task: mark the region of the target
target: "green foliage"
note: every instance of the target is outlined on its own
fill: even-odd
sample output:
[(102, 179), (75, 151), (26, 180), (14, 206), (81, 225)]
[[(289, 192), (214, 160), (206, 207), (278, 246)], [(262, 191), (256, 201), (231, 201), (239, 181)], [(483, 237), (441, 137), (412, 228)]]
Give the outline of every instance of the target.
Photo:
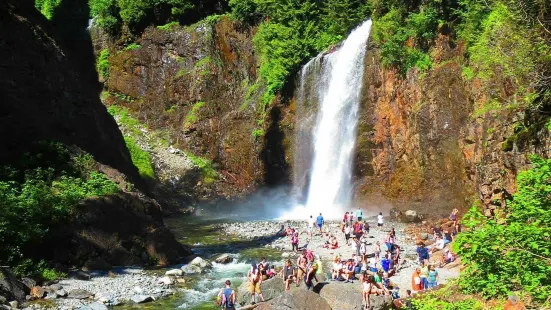
[(155, 176), (154, 170), (151, 162), (151, 158), (148, 152), (142, 149), (136, 142), (132, 137), (125, 135), (124, 138), (127, 147), (130, 153), (133, 164), (137, 167), (140, 174), (143, 178), (153, 179)]
[(108, 106), (108, 111), (112, 116), (116, 118), (117, 122), (121, 124), (124, 128), (134, 135), (138, 135), (142, 132), (140, 130), (142, 125), (138, 120), (130, 115), (128, 109), (120, 106), (114, 105)]
[(418, 8), (418, 12), (408, 12), (406, 4), (402, 4), (385, 7), (386, 13), (379, 16), (374, 14), (374, 24), (373, 28), (372, 41), (379, 45), (381, 50), (382, 62), (383, 66), (397, 68), (400, 73), (404, 75), (411, 69), (415, 67), (422, 72), (426, 71), (432, 67), (432, 61), (427, 53), (431, 43), (436, 35), (441, 16), (438, 12), (437, 8), (430, 6), (422, 6)]
[(176, 21), (174, 21), (169, 23), (168, 23), (164, 25), (158, 26), (156, 27), (159, 29), (165, 31), (169, 31), (175, 30), (173, 29), (179, 25), (180, 24)]
[(435, 291), (420, 295), (415, 298), (411, 299), (412, 305), (414, 310), (481, 310), (485, 309), (484, 304), (480, 301), (476, 299), (468, 299), (457, 301), (447, 301), (444, 295), (443, 297), (439, 291)]
[(255, 0), (229, 0), (229, 5), (231, 9), (233, 17), (238, 20), (240, 20), (245, 22), (254, 23), (258, 20), (259, 16), (259, 12), (257, 12), (257, 6)]
[(138, 120), (130, 115), (128, 109), (115, 105), (108, 106), (108, 111), (126, 131), (124, 138), (127, 147), (130, 153), (133, 164), (137, 167), (140, 174), (143, 178), (153, 179), (155, 176), (154, 170), (151, 162), (151, 158), (148, 152), (144, 150), (140, 147), (132, 136), (137, 136), (141, 135), (142, 124)]
[(252, 136), (256, 138), (263, 137), (264, 135), (265, 134), (263, 129), (259, 128), (255, 128), (252, 132)]
[(116, 32), (120, 27), (122, 23), (119, 14), (119, 8), (117, 4), (116, 0), (89, 0), (90, 13), (91, 17), (95, 18), (95, 22), (99, 27), (111, 32), (112, 33)]
[(200, 169), (203, 181), (207, 184), (211, 184), (213, 182), (218, 178), (218, 174), (217, 173), (212, 166), (212, 162), (207, 159), (196, 156), (190, 153), (186, 153), (186, 155), (192, 162), (195, 165)]
[(35, 0), (35, 7), (49, 20), (53, 19), (55, 11), (56, 8), (61, 4), (62, 0)]
[(101, 50), (97, 60), (97, 65), (96, 63), (98, 73), (103, 80), (107, 80), (109, 76), (110, 63), (109, 62), (109, 54), (110, 56), (108, 49), (105, 49)]
[(130, 51), (138, 49), (141, 47), (140, 44), (134, 43), (132, 43), (125, 48), (126, 51)]
[(254, 40), (255, 49), (260, 56), (260, 68), (259, 72), (261, 83), (265, 85), (265, 92), (262, 97), (263, 106), (259, 109), (261, 115), (265, 106), (272, 102), (278, 92), (283, 88), (290, 76), (294, 75), (305, 61), (314, 55), (341, 41), (348, 32), (369, 16), (369, 6), (367, 2), (354, 0), (331, 0), (321, 1), (311, 0), (299, 1), (277, 0), (233, 0), (229, 2), (233, 16), (237, 19), (252, 23), (264, 20), (258, 28)]
[[(63, 144), (48, 142), (42, 142), (31, 146), (31, 150), (23, 155), (10, 165), (0, 166), (0, 234), (0, 264), (14, 266), (25, 263), (20, 270), (25, 270), (26, 266), (34, 265), (32, 259), (27, 257), (32, 247), (48, 236), (51, 228), (64, 223), (75, 205), (84, 198), (113, 194), (119, 191), (119, 187), (103, 174), (95, 170), (95, 164), (90, 155), (73, 156)], [(53, 271), (37, 268), (48, 277), (53, 277)]]
[(453, 246), (453, 250), (462, 256), (462, 261), (466, 266), (459, 283), (464, 292), (471, 293), (479, 293), (487, 297), (493, 297), (504, 296), (512, 291), (522, 290), (530, 294), (534, 300), (548, 307), (551, 295), (551, 161), (532, 156), (533, 168), (519, 173), (517, 179), (518, 191), (509, 202), (504, 214), (499, 216), (495, 219), (487, 219), (474, 207), (465, 215), (464, 224), (471, 229), (459, 235)]
[(537, 63), (550, 50), (543, 41), (539, 40), (527, 29), (518, 23), (514, 15), (504, 4), (498, 3), (481, 24), (481, 32), (473, 43), (469, 50), (471, 64), (477, 68), (477, 77), (486, 80), (490, 79), (498, 69), (505, 77), (514, 79), (516, 82), (521, 81), (525, 81), (529, 74), (533, 72)]
[(199, 115), (198, 117), (199, 112), (201, 109), (205, 104), (205, 102), (198, 102), (193, 105), (191, 109), (186, 116), (185, 122), (184, 124), (184, 128), (188, 128), (192, 126), (199, 120)]
[(160, 16), (168, 16), (171, 18), (178, 18), (194, 7), (193, 3), (189, 0), (89, 0), (89, 4), (91, 11), (91, 16), (96, 19), (99, 26), (114, 33), (123, 24), (128, 25), (131, 29), (142, 24), (157, 23)]

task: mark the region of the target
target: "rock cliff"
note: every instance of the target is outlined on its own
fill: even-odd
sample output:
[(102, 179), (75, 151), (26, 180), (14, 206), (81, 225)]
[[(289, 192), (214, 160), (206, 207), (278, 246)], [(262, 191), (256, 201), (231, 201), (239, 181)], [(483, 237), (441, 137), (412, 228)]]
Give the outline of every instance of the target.
[[(47, 20), (35, 9), (32, 1), (7, 0), (0, 3), (0, 145), (0, 165), (8, 167), (19, 159), (30, 155), (34, 141), (56, 141), (68, 146), (72, 150), (93, 155), (88, 173), (95, 172), (96, 167), (117, 183), (124, 191), (135, 188), (148, 192), (132, 161), (122, 135), (115, 121), (100, 100), (101, 85), (97, 82), (93, 62), (83, 62), (84, 57), (65, 47), (67, 37), (61, 39), (54, 23)], [(191, 251), (176, 241), (171, 232), (164, 227), (159, 204), (140, 193), (124, 193), (113, 196), (90, 198), (71, 208), (69, 223), (48, 223), (48, 240), (33, 243), (33, 248), (28, 250), (30, 258), (51, 259), (55, 262), (81, 267), (88, 260), (100, 260), (110, 265), (141, 264), (156, 262), (163, 264), (178, 262)], [(89, 60), (93, 61), (93, 52), (90, 36), (75, 44), (80, 52), (88, 45)], [(57, 168), (54, 161), (46, 166), (52, 176)], [(44, 153), (39, 153), (37, 161), (46, 160)], [(84, 14), (85, 24), (81, 30), (85, 31), (88, 15)], [(8, 200), (3, 196), (2, 208)]]
[(121, 48), (108, 40), (99, 31), (95, 34), (96, 50), (110, 49), (109, 65), (109, 76), (105, 83), (108, 92), (125, 94), (133, 101), (125, 106), (151, 129), (164, 132), (169, 143), (190, 153), (212, 162), (226, 188), (219, 188), (220, 193), (224, 191), (239, 193), (263, 181), (263, 163), (260, 155), (263, 145), (262, 136), (252, 134), (262, 120), (260, 107), (255, 105), (257, 61), (253, 51), (252, 42), (253, 29), (223, 17), (214, 23), (202, 22), (186, 27), (175, 24), (148, 28), (137, 42), (134, 49), (116, 50)]
[[(100, 86), (96, 76), (92, 76), (81, 67), (94, 67), (94, 63), (82, 64), (74, 55), (62, 48), (53, 26), (34, 7), (32, 1), (3, 1), (0, 5), (0, 77), (1, 100), (0, 109), (0, 143), (2, 147), (0, 154), (0, 162), (9, 162), (12, 156), (16, 156), (33, 141), (50, 140), (59, 141), (69, 145), (76, 145), (94, 156), (99, 162), (116, 168), (130, 178), (132, 182), (143, 188), (136, 168), (132, 164), (122, 136), (113, 118), (109, 115), (99, 99)], [(88, 53), (92, 53), (91, 45), (88, 37), (89, 46)]]
[[(425, 208), (422, 213), (446, 213), (454, 207), (466, 208), (478, 199), (483, 202), (489, 214), (515, 191), (515, 178), (518, 171), (527, 168), (529, 154), (548, 155), (549, 135), (541, 119), (516, 102), (515, 94), (516, 86), (498, 73), (491, 78), (491, 86), (465, 76), (463, 70), (466, 62), (464, 46), (451, 41), (447, 35), (440, 35), (431, 50), (435, 65), (425, 74), (412, 69), (405, 77), (381, 66), (379, 52), (375, 46), (368, 46), (365, 62), (364, 80), (355, 161), (356, 201), (368, 204), (382, 194), (398, 207), (407, 201), (409, 207)], [(291, 80), (285, 90), (269, 107), (262, 106), (256, 71), (258, 64), (252, 42), (255, 30), (222, 16), (217, 21), (203, 22), (187, 27), (171, 24), (146, 30), (133, 48), (122, 49), (120, 42), (111, 42), (99, 33), (95, 35), (96, 54), (103, 48), (115, 52), (109, 59), (111, 67), (105, 85), (109, 91), (126, 95), (133, 99), (126, 106), (152, 129), (165, 132), (171, 144), (212, 161), (221, 178), (209, 197), (220, 195), (227, 197), (250, 192), (261, 185), (283, 182), (306, 185), (308, 163), (301, 158), (312, 150), (311, 141), (305, 133), (314, 125), (317, 97), (307, 89), (293, 89)], [(497, 93), (503, 102), (514, 102), (495, 107), (489, 101)], [(311, 101), (305, 106), (297, 105), (299, 95)]]

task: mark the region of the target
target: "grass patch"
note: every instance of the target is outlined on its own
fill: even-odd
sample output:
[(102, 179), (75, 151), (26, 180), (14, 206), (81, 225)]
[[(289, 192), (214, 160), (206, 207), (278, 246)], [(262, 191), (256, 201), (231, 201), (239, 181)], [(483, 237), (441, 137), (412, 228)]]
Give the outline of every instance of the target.
[(126, 47), (125, 46), (125, 51), (130, 51), (138, 49), (142, 46), (141, 45), (136, 43), (131, 43), (131, 44)]
[(184, 128), (189, 128), (195, 124), (199, 119), (198, 115), (200, 110), (205, 104), (206, 103), (201, 101), (196, 103), (195, 103), (191, 109), (186, 116), (185, 122), (184, 124)]
[(218, 177), (217, 173), (212, 166), (212, 162), (210, 160), (200, 157), (194, 155), (188, 152), (186, 152), (186, 154), (193, 164), (197, 166), (201, 170), (202, 178), (204, 183), (209, 184), (213, 183)]
[(154, 170), (151, 162), (151, 158), (148, 152), (143, 150), (139, 146), (133, 138), (129, 136), (124, 136), (125, 143), (130, 153), (133, 164), (137, 167), (140, 174), (143, 178), (153, 179), (155, 176)]
[(173, 22), (168, 23), (164, 25), (158, 26), (157, 25), (157, 29), (164, 31), (171, 31), (175, 29), (175, 28), (179, 26), (179, 23), (177, 21), (173, 21)]
[(120, 106), (114, 105), (108, 106), (108, 111), (112, 116), (116, 118), (117, 121), (134, 135), (141, 135), (141, 130), (142, 124), (137, 119), (130, 116), (128, 109)]
[(128, 109), (115, 105), (108, 106), (108, 112), (114, 117), (120, 125), (126, 129), (129, 134), (125, 134), (124, 139), (127, 147), (130, 152), (132, 162), (137, 167), (139, 172), (142, 177), (152, 179), (155, 177), (154, 171), (149, 153), (140, 148), (136, 141), (131, 135), (139, 136), (142, 135), (141, 129), (143, 126), (137, 119), (130, 116)]

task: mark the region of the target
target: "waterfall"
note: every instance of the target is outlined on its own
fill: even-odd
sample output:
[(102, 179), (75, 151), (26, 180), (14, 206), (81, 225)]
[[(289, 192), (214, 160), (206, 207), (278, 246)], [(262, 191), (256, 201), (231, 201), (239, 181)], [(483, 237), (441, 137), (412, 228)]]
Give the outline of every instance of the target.
[[(349, 208), (353, 190), (351, 182), (353, 154), (356, 140), (356, 129), (363, 76), (365, 51), (371, 28), (371, 20), (368, 20), (353, 31), (337, 51), (317, 57), (304, 66), (301, 72), (297, 98), (297, 122), (297, 135), (295, 143), (295, 159), (294, 180), (296, 186), (306, 188), (306, 203), (283, 217), (290, 218), (305, 218), (311, 215), (315, 217), (321, 212), (325, 218), (336, 218), (341, 216), (345, 209)], [(309, 166), (305, 164), (305, 152), (310, 154)], [(315, 126), (309, 123), (315, 119)], [(317, 113), (313, 108), (317, 103)], [(303, 182), (306, 178), (308, 183)]]

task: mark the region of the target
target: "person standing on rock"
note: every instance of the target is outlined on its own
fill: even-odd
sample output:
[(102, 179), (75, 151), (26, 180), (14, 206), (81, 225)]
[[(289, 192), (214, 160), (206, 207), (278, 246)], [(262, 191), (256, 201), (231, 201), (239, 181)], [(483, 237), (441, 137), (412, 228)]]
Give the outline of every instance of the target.
[(320, 213), (318, 217), (316, 219), (317, 225), (319, 229), (320, 234), (322, 234), (322, 228), (324, 223), (324, 219), (322, 215), (322, 213)]
[(219, 292), (217, 300), (221, 300), (220, 306), (221, 304), (222, 309), (231, 310), (235, 310), (236, 296), (235, 291), (231, 288), (231, 284), (230, 280), (226, 280), (225, 283), (225, 288), (223, 289)]
[(377, 223), (378, 227), (382, 227), (384, 222), (384, 218), (382, 212), (380, 212), (378, 216), (378, 221)]
[[(255, 304), (256, 302), (256, 297), (255, 293), (259, 295), (261, 301), (265, 301), (261, 290), (261, 286), (262, 280), (261, 271), (257, 266), (257, 265), (253, 263), (252, 266), (247, 275), (250, 284), (249, 285), (249, 289), (251, 296), (251, 304)], [(261, 266), (263, 265), (258, 265)]]
[(292, 247), (292, 252), (293, 250), (296, 254), (298, 251), (298, 245), (299, 241), (298, 236), (298, 232), (295, 232), (291, 239)]
[(351, 230), (350, 226), (346, 223), (344, 229), (344, 233), (346, 242), (346, 246), (347, 245), (351, 244), (349, 242)]
[(312, 215), (310, 215), (310, 218), (308, 220), (308, 230), (309, 238), (311, 239), (313, 236), (315, 222), (316, 222)]
[(438, 272), (436, 271), (434, 266), (430, 266), (430, 270), (428, 274), (428, 284), (429, 288), (435, 288), (438, 284)]
[(359, 206), (356, 212), (356, 214), (357, 220), (361, 222), (363, 217), (363, 213), (361, 209), (360, 208)]
[(307, 263), (307, 258), (306, 251), (303, 251), (302, 255), (298, 257), (297, 262), (297, 279), (296, 286), (299, 287), (301, 282), (303, 278), (306, 273)]
[(412, 275), (412, 280), (411, 286), (412, 284), (412, 289), (414, 293), (419, 292), (423, 290), (423, 285), (422, 280), (420, 276), (420, 269), (418, 266)]

